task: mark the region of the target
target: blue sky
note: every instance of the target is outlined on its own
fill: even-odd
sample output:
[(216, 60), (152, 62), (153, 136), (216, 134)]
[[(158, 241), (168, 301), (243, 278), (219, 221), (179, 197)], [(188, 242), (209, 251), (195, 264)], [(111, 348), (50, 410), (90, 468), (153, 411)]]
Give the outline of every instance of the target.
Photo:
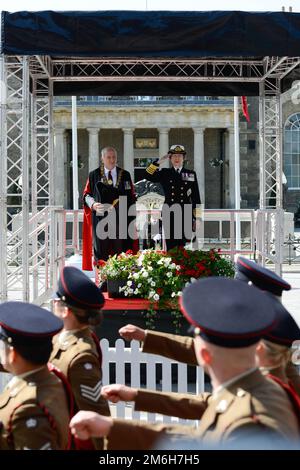
[(196, 10), (235, 10), (258, 11), (280, 11), (282, 6), (286, 6), (286, 11), (291, 5), (294, 12), (300, 12), (300, 4), (299, 0), (226, 0), (210, 0), (209, 2), (201, 0), (111, 0), (107, 1), (99, 0), (44, 0), (40, 5), (34, 0), (1, 0), (1, 9), (10, 11), (27, 10), (35, 10), (39, 9), (48, 10), (121, 10)]

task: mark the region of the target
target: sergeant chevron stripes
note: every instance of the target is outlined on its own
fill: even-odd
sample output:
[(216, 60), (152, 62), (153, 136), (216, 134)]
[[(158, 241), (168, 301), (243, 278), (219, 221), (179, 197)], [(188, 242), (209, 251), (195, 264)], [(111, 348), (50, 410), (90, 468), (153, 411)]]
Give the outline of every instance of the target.
[(102, 382), (100, 381), (93, 387), (92, 387), (85, 385), (80, 385), (81, 394), (83, 397), (95, 402), (97, 402), (99, 399), (101, 394)]
[[(48, 442), (46, 443), (38, 449), (36, 450), (52, 450), (51, 445), (51, 444), (52, 443)], [(23, 450), (35, 450), (33, 449), (29, 448), (25, 446), (24, 446)]]

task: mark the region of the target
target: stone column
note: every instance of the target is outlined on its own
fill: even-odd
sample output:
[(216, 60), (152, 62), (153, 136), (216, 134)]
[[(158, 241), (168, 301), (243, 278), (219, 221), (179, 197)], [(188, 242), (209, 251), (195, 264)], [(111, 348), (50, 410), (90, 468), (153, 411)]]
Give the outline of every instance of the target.
[(228, 144), (227, 148), (228, 152), (229, 170), (229, 202), (230, 208), (234, 208), (235, 206), (235, 163), (234, 142), (234, 128), (229, 128), (227, 129), (228, 133)]
[(124, 156), (123, 165), (124, 169), (130, 172), (132, 180), (134, 181), (134, 152), (133, 137), (133, 133), (134, 129), (132, 128), (123, 128), (124, 138)]
[[(169, 147), (169, 128), (159, 128), (159, 156), (160, 158), (168, 153)], [(160, 166), (162, 169), (163, 167), (168, 168), (169, 166), (169, 160), (165, 160)]]
[(65, 130), (67, 129), (61, 128), (54, 128), (54, 153), (55, 157), (54, 170), (54, 178), (55, 188), (54, 205), (64, 206), (64, 165), (66, 157), (65, 154)]
[(64, 197), (63, 195), (64, 201), (64, 208), (67, 208), (68, 206), (68, 166), (67, 168), (68, 162), (68, 134), (66, 131), (64, 134)]
[(201, 199), (201, 203), (205, 206), (205, 167), (204, 144), (204, 135), (205, 127), (193, 127), (194, 135), (194, 169), (197, 175)]
[(87, 129), (89, 137), (89, 151), (88, 170), (89, 172), (95, 169), (99, 166), (100, 162), (99, 143), (99, 128), (95, 128), (91, 127)]

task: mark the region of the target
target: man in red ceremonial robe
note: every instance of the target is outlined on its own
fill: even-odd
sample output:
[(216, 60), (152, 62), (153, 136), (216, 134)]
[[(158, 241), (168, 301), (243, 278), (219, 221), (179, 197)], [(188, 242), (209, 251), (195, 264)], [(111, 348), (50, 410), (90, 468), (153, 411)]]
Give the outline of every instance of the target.
[(92, 270), (92, 250), (94, 258), (94, 265), (98, 264), (100, 260), (107, 260), (110, 255), (123, 252), (129, 249), (136, 251), (138, 242), (134, 237), (135, 230), (133, 228), (135, 217), (135, 195), (130, 173), (116, 165), (117, 161), (117, 151), (112, 147), (107, 147), (101, 150), (101, 166), (90, 172), (83, 194), (84, 208), (83, 235), (83, 263), (82, 268), (85, 270)]

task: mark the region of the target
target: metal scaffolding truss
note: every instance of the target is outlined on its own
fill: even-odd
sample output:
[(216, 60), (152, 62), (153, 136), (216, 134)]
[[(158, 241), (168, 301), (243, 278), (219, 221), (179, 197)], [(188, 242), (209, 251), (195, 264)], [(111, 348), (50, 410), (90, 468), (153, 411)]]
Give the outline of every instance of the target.
[(48, 80), (44, 80), (47, 76), (37, 60), (30, 57), (1, 56), (1, 93), (0, 97), (1, 107), (1, 189), (0, 198), (1, 212), (0, 229), (1, 235), (0, 254), (5, 263), (1, 263), (1, 301), (12, 297), (21, 300), (35, 300), (44, 292), (48, 278), (44, 269), (48, 262), (45, 256), (45, 248), (49, 243), (49, 232), (45, 233), (45, 215), (42, 220), (38, 213), (45, 207), (52, 204), (54, 194), (53, 183), (52, 104), (52, 83)]
[[(29, 88), (29, 60), (26, 56), (21, 58), (13, 57), (7, 57), (1, 60), (1, 116), (2, 120), (1, 125), (2, 134), (1, 139), (1, 173), (2, 177), (1, 192), (1, 259), (8, 262), (2, 263), (1, 290), (4, 295), (10, 290), (21, 289), (23, 298), (27, 300), (26, 293), (29, 289), (29, 276), (28, 261), (29, 257), (28, 244), (29, 210)], [(22, 229), (18, 234), (12, 224), (17, 217)]]
[(282, 79), (291, 72), (294, 68), (298, 66), (300, 62), (300, 57), (268, 57), (264, 59), (265, 72), (262, 78), (265, 79), (268, 77), (270, 77)]
[(249, 81), (255, 82), (264, 75), (264, 67), (262, 61), (214, 60), (198, 60), (192, 59), (188, 60), (128, 59), (71, 59), (67, 61), (63, 59), (55, 59), (52, 63), (52, 68), (53, 72), (52, 77), (54, 81), (65, 81), (66, 79), (74, 81), (81, 81), (93, 79), (95, 81), (102, 81), (108, 78), (112, 81), (128, 81), (132, 80), (159, 81), (180, 81), (184, 80), (193, 81), (206, 81), (211, 78), (217, 81), (224, 81), (225, 77), (233, 81)]
[(102, 81), (109, 79), (115, 81), (145, 80), (150, 81), (205, 81), (209, 80), (239, 82), (258, 82), (269, 76), (283, 77), (299, 64), (299, 57), (287, 57), (281, 58), (272, 57), (259, 60), (243, 60), (231, 59), (223, 60), (203, 59), (199, 60), (193, 59), (188, 60), (148, 59), (83, 59), (79, 58), (63, 59), (55, 59), (51, 62), (43, 62), (49, 74), (54, 81), (83, 81), (87, 80)]
[(267, 239), (260, 242), (263, 263), (271, 259), (278, 273), (281, 269), (283, 240), (282, 209), (282, 130), (280, 88), (282, 79), (300, 64), (300, 57), (266, 57), (259, 59), (194, 59), (98, 58), (52, 58), (48, 56), (1, 56), (0, 67), (1, 158), (0, 163), (0, 241), (1, 259), (8, 261), (0, 263), (0, 300), (6, 300), (19, 290), (21, 300), (37, 300), (49, 287), (49, 257), (53, 256), (55, 249), (49, 227), (49, 212), (43, 209), (53, 205), (54, 193), (53, 129), (52, 112), (54, 82), (63, 81), (182, 81), (253, 82), (259, 84), (260, 100), (260, 210), (276, 208), (280, 216), (275, 216), (274, 231), (276, 235), (275, 252), (269, 253)]
[(32, 121), (32, 193), (33, 214), (37, 210), (49, 205), (53, 205), (54, 192), (53, 189), (53, 181), (51, 169), (53, 165), (52, 113), (53, 96), (52, 89), (52, 81), (34, 78), (32, 82), (32, 110), (31, 108)]

